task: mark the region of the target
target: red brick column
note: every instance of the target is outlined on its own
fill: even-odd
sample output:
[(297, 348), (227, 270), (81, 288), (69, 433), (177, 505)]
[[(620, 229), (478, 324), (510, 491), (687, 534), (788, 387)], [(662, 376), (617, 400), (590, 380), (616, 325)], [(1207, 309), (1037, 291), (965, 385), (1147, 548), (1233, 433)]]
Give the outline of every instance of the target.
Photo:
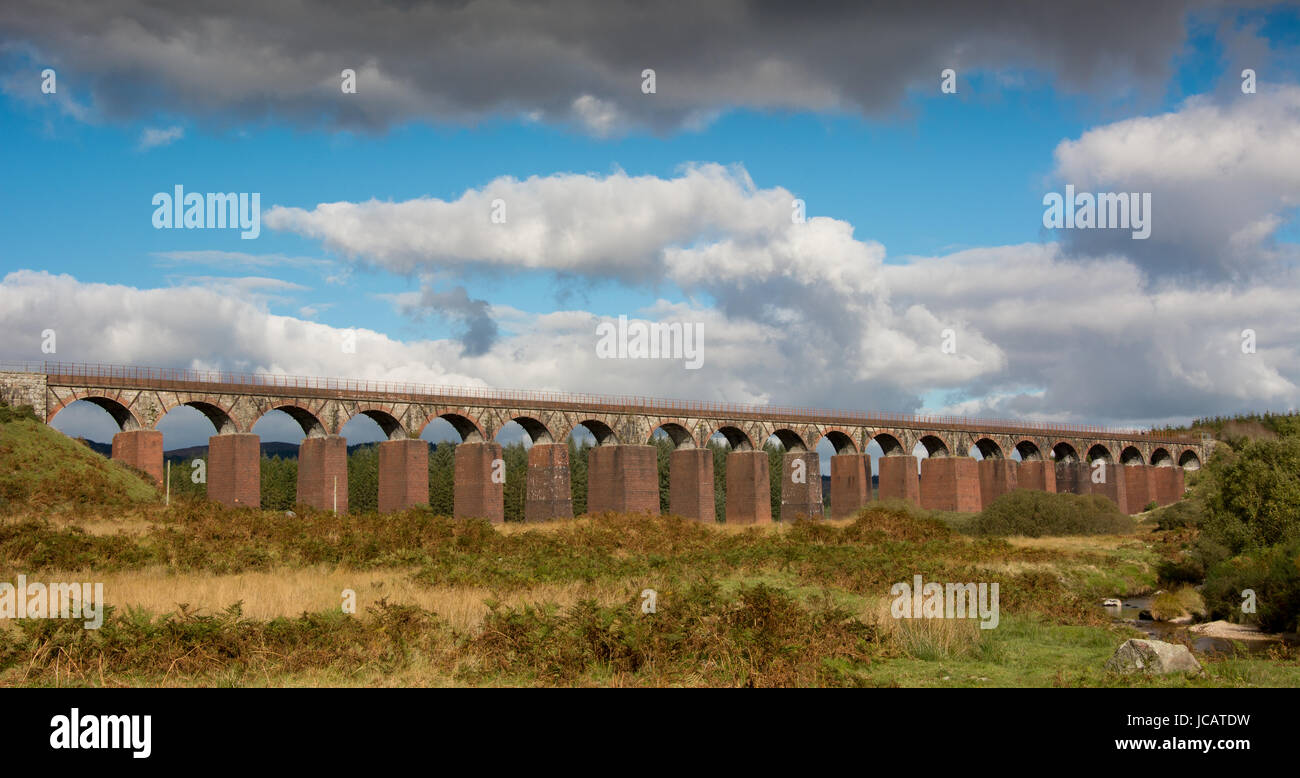
[(831, 456), (831, 519), (851, 518), (869, 501), (871, 494), (870, 470), (869, 455), (859, 454), (843, 454)]
[(1000, 458), (986, 458), (977, 462), (981, 505), (981, 510), (989, 505), (999, 497), (1019, 487), (1018, 472), (1018, 466), (1015, 460)]
[(1089, 473), (1086, 466), (1078, 462), (1054, 462), (1056, 489), (1057, 493), (1089, 494), (1090, 490), (1088, 481)]
[(932, 457), (922, 460), (920, 485), (921, 507), (925, 509), (964, 512), (978, 512), (980, 508), (980, 484), (977, 461), (967, 456), (948, 456), (944, 457)]
[(1184, 473), (1182, 468), (1173, 466), (1153, 466), (1150, 472), (1150, 477), (1153, 487), (1154, 497), (1161, 506), (1175, 502), (1182, 498), (1185, 489), (1184, 482)]
[(669, 457), (670, 513), (691, 519), (712, 523), (716, 521), (713, 452), (707, 448), (675, 449)]
[[(1100, 470), (1095, 467), (1095, 463), (1090, 463), (1082, 469), (1080, 478), (1089, 489), (1089, 493), (1104, 496), (1114, 502), (1121, 512), (1128, 512), (1128, 504), (1125, 473), (1125, 466), (1106, 462), (1104, 470)], [(1105, 478), (1101, 483), (1094, 482), (1093, 477)]]
[(304, 438), (300, 445), (298, 460), (297, 489), (296, 502), (324, 510), (333, 510), (337, 488), (337, 505), (340, 512), (348, 512), (348, 494), (347, 445), (346, 438), (336, 435), (316, 438)]
[(1154, 498), (1150, 490), (1149, 466), (1142, 464), (1123, 465), (1125, 473), (1124, 477), (1128, 503), (1126, 513), (1131, 515), (1141, 513), (1146, 505)]
[(260, 508), (260, 467), (261, 453), (259, 436), (251, 433), (234, 433), (210, 437), (206, 470), (208, 499), (230, 507), (243, 507)]
[[(781, 496), (781, 509), (780, 520), (793, 522), (801, 515), (811, 519), (823, 518), (822, 487), (819, 454), (815, 451), (794, 451), (783, 454), (783, 476)], [(802, 470), (802, 483), (795, 480), (800, 475), (799, 470)], [(802, 467), (796, 466), (795, 462), (802, 462)]]
[[(917, 472), (917, 457), (910, 455), (886, 455), (878, 459), (878, 469), (879, 500), (902, 499), (914, 505), (920, 505), (920, 485)], [(866, 472), (870, 473), (869, 466)]]
[(398, 511), (414, 506), (429, 504), (428, 443), (421, 438), (383, 441), (378, 448), (378, 510), (382, 513)]
[(769, 464), (767, 451), (731, 451), (727, 457), (726, 480), (726, 524), (767, 524), (772, 522)]
[(494, 442), (459, 443), (455, 448), (454, 465), (454, 517), (458, 519), (473, 518), (483, 518), (495, 523), (504, 523), (504, 463), (502, 446)]
[(158, 486), (162, 484), (164, 471), (163, 460), (163, 432), (156, 430), (134, 430), (119, 432), (113, 436), (111, 458), (149, 474)]
[(573, 508), (567, 443), (535, 444), (529, 449), (526, 488), (525, 521), (530, 522), (573, 518)]
[(657, 516), (660, 511), (657, 446), (615, 444), (592, 447), (588, 453), (588, 477), (587, 512), (592, 514), (608, 511), (620, 513), (648, 513)]
[(1051, 492), (1057, 492), (1056, 469), (1052, 462), (1044, 460), (1021, 461), (1017, 474), (1018, 486), (1022, 488)]

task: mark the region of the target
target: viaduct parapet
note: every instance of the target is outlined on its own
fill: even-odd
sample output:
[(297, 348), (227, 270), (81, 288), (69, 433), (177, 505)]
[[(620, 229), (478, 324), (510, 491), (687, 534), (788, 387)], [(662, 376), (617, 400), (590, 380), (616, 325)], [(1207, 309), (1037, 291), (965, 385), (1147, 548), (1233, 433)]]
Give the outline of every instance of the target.
[[(824, 438), (832, 446), (830, 512), (836, 518), (852, 515), (872, 499), (900, 498), (935, 510), (976, 511), (1013, 488), (1104, 494), (1128, 513), (1177, 500), (1183, 494), (1183, 473), (1207, 460), (1211, 442), (1187, 436), (1086, 426), (608, 396), (123, 366), (47, 363), (0, 371), (0, 396), (11, 405), (30, 405), (48, 424), (66, 405), (83, 400), (105, 409), (121, 429), (113, 439), (113, 457), (162, 479), (162, 434), (154, 427), (172, 409), (184, 405), (201, 411), (213, 424), (207, 471), (209, 498), (233, 506), (260, 506), (260, 441), (252, 428), (265, 414), (278, 409), (294, 419), (304, 432), (299, 459), (298, 501), (321, 508), (347, 510), (346, 442), (340, 430), (359, 414), (373, 419), (389, 440), (380, 444), (379, 509), (394, 510), (428, 502), (428, 449), (419, 436), (433, 420), (445, 419), (462, 437), (455, 454), (455, 515), (502, 521), (504, 492), (496, 464), (502, 452), (494, 437), (507, 423), (517, 422), (531, 439), (525, 512), (527, 521), (572, 516), (567, 439), (579, 425), (590, 431), (598, 444), (588, 453), (588, 509), (659, 513), (657, 458), (651, 439), (661, 429), (675, 447), (670, 459), (670, 511), (697, 520), (714, 521), (713, 458), (703, 454), (715, 435), (727, 440), (726, 522), (753, 523), (823, 514), (818, 446)], [(762, 446), (774, 435), (784, 449), (780, 516), (771, 516), (769, 470)], [(878, 488), (873, 489), (868, 444), (878, 444)]]

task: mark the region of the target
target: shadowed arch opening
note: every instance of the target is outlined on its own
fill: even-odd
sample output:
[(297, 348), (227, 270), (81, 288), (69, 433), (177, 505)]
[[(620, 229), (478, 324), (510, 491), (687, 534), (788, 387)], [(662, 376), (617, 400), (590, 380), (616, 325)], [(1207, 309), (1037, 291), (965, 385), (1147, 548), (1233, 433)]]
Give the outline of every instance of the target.
[(360, 410), (356, 415), (348, 419), (340, 430), (340, 434), (345, 434), (344, 430), (355, 420), (359, 417), (364, 417), (374, 422), (379, 428), (385, 439), (406, 439), (407, 435), (399, 420), (390, 413), (375, 409)]
[[(619, 442), (611, 427), (603, 421), (592, 419), (588, 419), (576, 423), (569, 436), (577, 435), (581, 436), (580, 427), (585, 429), (595, 440), (596, 446), (618, 444)], [(522, 426), (522, 420), (516, 419)]]
[[(178, 403), (170, 407), (155, 422), (154, 428), (164, 434), (164, 451), (195, 446), (206, 446), (213, 435), (238, 433), (234, 420), (222, 408), (207, 402)], [(282, 414), (272, 412), (272, 416), (278, 416), (297, 431), (297, 426)]]
[(935, 435), (925, 435), (920, 438), (918, 442), (925, 450), (927, 457), (945, 457), (951, 455), (948, 446), (943, 439)]
[(870, 439), (881, 449), (881, 456), (888, 456), (903, 455), (907, 453), (904, 449), (903, 445), (898, 438), (888, 433), (878, 433)]
[(857, 447), (852, 437), (843, 431), (837, 430), (829, 430), (822, 435), (818, 440), (814, 448), (820, 448), (823, 441), (828, 441), (836, 455), (849, 454), (857, 453)]
[(755, 449), (753, 443), (747, 434), (738, 428), (730, 425), (723, 425), (715, 430), (710, 437), (710, 441), (720, 437), (734, 451), (746, 451)]
[[(89, 405), (100, 409), (106, 412), (119, 431), (133, 431), (145, 428), (129, 409), (119, 402), (111, 398), (95, 396), (80, 397), (59, 409), (46, 422), (62, 432), (65, 426), (83, 426), (81, 425), (69, 425), (69, 422), (85, 422), (85, 411), (75, 410), (68, 414), (57, 424), (55, 420), (70, 408), (85, 408)], [(100, 416), (93, 411), (88, 412)]]
[(108, 446), (118, 432), (129, 432), (143, 428), (130, 412), (115, 401), (107, 401), (118, 407), (106, 407), (104, 402), (92, 402), (92, 399), (108, 399), (106, 398), (85, 398), (69, 403), (49, 416), (47, 423), (68, 437), (79, 438)]
[(1128, 446), (1121, 451), (1120, 460), (1122, 465), (1142, 465), (1146, 463), (1140, 450), (1134, 446)]
[(231, 434), (237, 431), (236, 426), (232, 418), (226, 410), (215, 404), (201, 401), (191, 401), (193, 402), (182, 403), (181, 406), (193, 408), (202, 413), (212, 424), (218, 434)]
[(1000, 459), (1004, 458), (1004, 454), (1000, 446), (990, 438), (984, 437), (975, 441), (971, 448), (975, 452), (979, 453), (979, 459)]
[(1052, 451), (1054, 460), (1059, 463), (1075, 463), (1079, 461), (1079, 455), (1073, 445), (1065, 441), (1061, 441), (1054, 445)]
[[(270, 410), (281, 411), (287, 415), (300, 426), (305, 436), (309, 438), (325, 437), (327, 433), (322, 423), (312, 412), (299, 406), (289, 405), (279, 405)], [(266, 416), (265, 412), (254, 422), (254, 426)], [(219, 430), (221, 426), (217, 425)]]
[(1108, 448), (1101, 444), (1095, 444), (1088, 449), (1087, 456), (1087, 461), (1090, 463), (1100, 460), (1108, 464), (1114, 464), (1113, 456)]
[(672, 442), (673, 449), (687, 449), (696, 447), (695, 441), (689, 430), (680, 424), (673, 422), (666, 422), (654, 428), (651, 433), (649, 443), (653, 444), (656, 438), (665, 437)]
[(1151, 459), (1151, 465), (1158, 467), (1170, 467), (1174, 465), (1174, 461), (1169, 451), (1164, 448), (1157, 448), (1152, 452)]
[(1186, 449), (1180, 455), (1178, 461), (1179, 466), (1189, 470), (1199, 469), (1201, 465), (1198, 455), (1191, 449)]
[(1042, 452), (1036, 443), (1030, 440), (1021, 440), (1015, 444), (1015, 451), (1020, 457), (1021, 461), (1038, 461), (1042, 460)]
[(775, 437), (784, 450), (788, 452), (798, 452), (807, 451), (808, 447), (802, 437), (790, 429), (784, 428), (774, 430), (769, 439)]
[(425, 421), (417, 435), (420, 438), (429, 439), (424, 433), (431, 426), (442, 426), (439, 422), (449, 425), (459, 437), (461, 442), (483, 442), (484, 437), (477, 423), (472, 419), (460, 414), (448, 412), (431, 416)]

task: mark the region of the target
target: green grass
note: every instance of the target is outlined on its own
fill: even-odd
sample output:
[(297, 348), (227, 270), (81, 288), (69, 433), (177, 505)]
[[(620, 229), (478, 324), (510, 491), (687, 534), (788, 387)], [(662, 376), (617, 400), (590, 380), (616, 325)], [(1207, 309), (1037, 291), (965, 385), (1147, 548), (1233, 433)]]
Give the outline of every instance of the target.
[(9, 510), (97, 510), (126, 507), (158, 502), (158, 490), (140, 474), (109, 459), (33, 418), (19, 417), (0, 424), (0, 513)]

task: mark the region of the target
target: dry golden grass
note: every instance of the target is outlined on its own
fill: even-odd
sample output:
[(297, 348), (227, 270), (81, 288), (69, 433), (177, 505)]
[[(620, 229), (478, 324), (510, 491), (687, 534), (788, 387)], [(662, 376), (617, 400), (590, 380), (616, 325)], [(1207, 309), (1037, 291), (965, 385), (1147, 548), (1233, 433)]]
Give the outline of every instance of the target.
[(136, 536), (147, 534), (150, 530), (158, 526), (157, 520), (151, 518), (149, 512), (141, 510), (118, 512), (105, 518), (80, 516), (73, 514), (36, 511), (10, 514), (0, 519), (0, 523), (21, 523), (27, 521), (48, 521), (53, 528), (60, 530), (74, 528), (79, 528), (89, 534), (99, 536), (119, 535)]
[(447, 624), (461, 631), (476, 631), (489, 609), (485, 601), (492, 600), (511, 606), (550, 603), (567, 606), (588, 598), (607, 605), (624, 600), (641, 582), (603, 583), (570, 582), (538, 585), (526, 590), (501, 594), (484, 587), (425, 587), (411, 582), (411, 570), (394, 569), (359, 571), (323, 566), (224, 575), (198, 574), (174, 575), (161, 568), (113, 573), (82, 571), (54, 571), (40, 575), (42, 580), (103, 582), (105, 603), (123, 610), (128, 606), (141, 607), (155, 613), (173, 612), (182, 604), (201, 614), (212, 614), (242, 600), (244, 615), (249, 619), (266, 620), (340, 608), (344, 589), (355, 591), (357, 611), (362, 612), (385, 596), (390, 604), (413, 605), (436, 612)]
[(1010, 544), (1017, 547), (1057, 551), (1070, 553), (1089, 552), (1101, 553), (1114, 550), (1127, 543), (1133, 542), (1133, 535), (1081, 535), (1079, 536), (1054, 536), (1036, 537), (1012, 536), (1005, 538)]
[[(512, 522), (494, 525), (495, 529), (503, 535), (510, 535), (532, 531), (553, 532), (589, 526), (594, 522), (591, 517), (585, 516), (567, 520), (555, 520), (534, 523)], [(753, 531), (761, 533), (781, 533), (789, 530), (793, 523), (774, 522), (770, 524), (756, 525), (708, 523), (700, 523), (700, 526), (720, 533), (732, 535)], [(853, 523), (851, 518), (837, 520), (821, 520), (817, 523), (843, 528)]]
[(892, 599), (882, 599), (875, 602), (870, 611), (876, 625), (885, 641), (894, 645), (910, 657), (929, 660), (950, 658), (968, 654), (975, 650), (981, 639), (978, 621), (971, 619), (943, 618), (895, 618), (891, 612)]

